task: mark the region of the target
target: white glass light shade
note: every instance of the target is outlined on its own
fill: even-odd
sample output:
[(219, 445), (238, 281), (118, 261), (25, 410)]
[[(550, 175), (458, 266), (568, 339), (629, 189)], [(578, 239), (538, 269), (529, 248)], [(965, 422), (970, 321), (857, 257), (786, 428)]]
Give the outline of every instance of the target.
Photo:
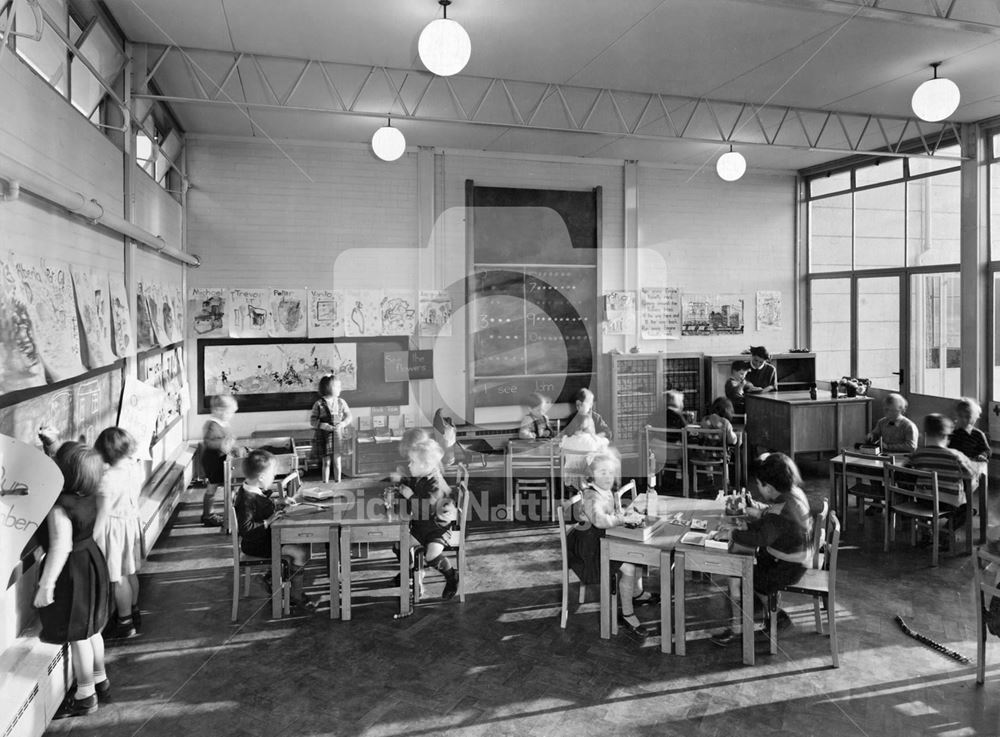
[(911, 104), (914, 114), (923, 120), (930, 122), (937, 122), (945, 119), (955, 112), (960, 102), (960, 90), (954, 82), (945, 78), (936, 78), (923, 82), (915, 91), (911, 100)]
[(437, 19), (428, 24), (420, 34), (418, 42), (418, 52), (421, 60), (428, 70), (439, 76), (451, 76), (460, 72), (468, 62), (471, 54), (471, 41), (465, 29), (458, 23), (449, 19)]
[(376, 130), (372, 137), (371, 143), (373, 151), (378, 158), (390, 162), (399, 159), (405, 151), (406, 143), (405, 138), (400, 130), (391, 126), (383, 126)]
[(743, 155), (737, 152), (729, 151), (719, 157), (716, 167), (719, 177), (726, 181), (735, 181), (741, 178), (744, 174), (746, 170), (747, 164)]

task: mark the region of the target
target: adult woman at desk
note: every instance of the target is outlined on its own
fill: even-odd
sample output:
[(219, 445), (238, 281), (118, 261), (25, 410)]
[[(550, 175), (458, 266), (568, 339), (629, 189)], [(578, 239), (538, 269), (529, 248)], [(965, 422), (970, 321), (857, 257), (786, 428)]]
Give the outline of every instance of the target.
[(776, 369), (770, 362), (770, 355), (765, 346), (750, 346), (750, 370), (746, 375), (745, 380), (760, 392), (772, 392), (778, 390)]
[(576, 412), (566, 425), (563, 431), (563, 436), (569, 436), (578, 432), (584, 420), (588, 417), (593, 420), (594, 432), (597, 436), (611, 440), (611, 431), (609, 426), (598, 413), (593, 410), (595, 398), (593, 392), (586, 388), (580, 388), (574, 396)]

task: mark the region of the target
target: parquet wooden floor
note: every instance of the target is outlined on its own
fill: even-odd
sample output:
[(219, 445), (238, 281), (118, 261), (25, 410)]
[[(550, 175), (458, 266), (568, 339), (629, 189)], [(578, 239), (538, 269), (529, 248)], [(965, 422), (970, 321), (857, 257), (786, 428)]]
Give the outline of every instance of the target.
[[(994, 645), (985, 687), (975, 685), (974, 666), (959, 664), (902, 635), (892, 618), (901, 613), (914, 628), (973, 658), (975, 654), (970, 558), (946, 556), (938, 569), (930, 569), (930, 551), (910, 548), (902, 535), (890, 554), (880, 552), (880, 517), (868, 517), (862, 531), (854, 518), (842, 546), (838, 609), (841, 639), (841, 669), (831, 669), (828, 639), (813, 632), (811, 606), (805, 599), (784, 599), (796, 625), (780, 635), (781, 653), (769, 656), (766, 641), (758, 641), (756, 667), (743, 666), (738, 644), (720, 649), (704, 639), (690, 643), (687, 657), (661, 655), (657, 636), (641, 644), (623, 634), (609, 641), (599, 639), (596, 601), (572, 610), (567, 630), (559, 629), (558, 535), (550, 524), (482, 524), (471, 530), (467, 602), (430, 600), (407, 619), (394, 621), (394, 590), (388, 587), (393, 559), (388, 550), (374, 550), (370, 559), (356, 562), (359, 590), (352, 622), (329, 621), (326, 599), (314, 615), (272, 621), (262, 587), (241, 604), (241, 623), (229, 624), (230, 568), (228, 538), (198, 525), (197, 493), (150, 556), (142, 575), (143, 636), (107, 648), (115, 700), (92, 716), (52, 723), (48, 734), (161, 737), (216, 735), (227, 737), (454, 735), (563, 735), (838, 736), (934, 735), (944, 737), (1000, 734), (1000, 649)], [(691, 618), (720, 621), (726, 610), (722, 581), (689, 586)], [(810, 490), (825, 491), (825, 466), (817, 465), (806, 478)], [(326, 587), (320, 556), (314, 565), (316, 592)], [(428, 590), (436, 598), (443, 582), (436, 573), (428, 576)]]

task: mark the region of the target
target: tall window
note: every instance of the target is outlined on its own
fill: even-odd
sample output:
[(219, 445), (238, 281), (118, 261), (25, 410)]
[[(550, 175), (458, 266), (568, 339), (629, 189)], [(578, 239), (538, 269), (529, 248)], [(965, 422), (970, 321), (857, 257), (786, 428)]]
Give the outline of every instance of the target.
[[(817, 379), (851, 375), (870, 378), (875, 387), (944, 396), (957, 396), (960, 391), (961, 345), (959, 287), (961, 182), (957, 160), (895, 158), (807, 177), (809, 323), (811, 348), (817, 353)], [(958, 146), (941, 147), (937, 154), (958, 156)], [(1000, 378), (1000, 352), (997, 374)]]

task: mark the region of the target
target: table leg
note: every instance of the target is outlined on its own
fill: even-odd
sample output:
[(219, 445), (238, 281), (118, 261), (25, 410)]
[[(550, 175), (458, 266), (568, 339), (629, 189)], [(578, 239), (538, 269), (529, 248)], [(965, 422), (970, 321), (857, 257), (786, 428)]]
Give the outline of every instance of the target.
[(405, 523), (400, 526), (399, 539), (399, 548), (400, 552), (399, 561), (400, 568), (399, 572), (400, 578), (400, 614), (404, 616), (410, 614), (410, 586), (409, 545), (409, 536), (408, 527)]
[(675, 629), (674, 644), (676, 654), (684, 656), (686, 652), (685, 611), (685, 553), (674, 551), (674, 583), (673, 587), (674, 603), (674, 623)]
[(670, 550), (662, 550), (660, 554), (660, 590), (661, 600), (660, 605), (661, 627), (661, 653), (670, 653), (673, 635), (671, 591), (672, 587), (671, 580), (672, 573), (671, 568), (672, 555)]
[(755, 665), (754, 629), (753, 622), (754, 595), (753, 590), (753, 560), (748, 556), (743, 566), (742, 579), (742, 592), (741, 601), (743, 634), (742, 638), (743, 644), (743, 660), (746, 665)]
[(610, 571), (610, 559), (609, 544), (606, 538), (602, 538), (600, 542), (600, 563), (601, 567), (600, 596), (600, 638), (605, 639), (610, 639), (611, 633), (611, 616)]
[(272, 618), (278, 619), (282, 616), (282, 605), (283, 601), (282, 592), (281, 560), (280, 529), (272, 526), (271, 529), (271, 545), (272, 549), (271, 558), (271, 606)]
[(514, 492), (512, 453), (509, 447), (505, 459), (505, 498), (506, 522), (513, 522), (513, 513), (514, 503), (513, 498)]
[(985, 544), (987, 540), (988, 522), (988, 473), (983, 473), (980, 477), (979, 482), (978, 497), (980, 522), (979, 539), (979, 544)]
[(339, 593), (340, 563), (340, 553), (339, 526), (331, 525), (329, 529), (329, 540), (328, 544), (329, 556), (328, 564), (329, 572), (330, 620), (338, 619), (340, 615), (340, 597)]
[(351, 556), (350, 552), (351, 542), (351, 530), (350, 526), (345, 526), (340, 532), (341, 583), (340, 590), (341, 619), (348, 622), (351, 618)]

